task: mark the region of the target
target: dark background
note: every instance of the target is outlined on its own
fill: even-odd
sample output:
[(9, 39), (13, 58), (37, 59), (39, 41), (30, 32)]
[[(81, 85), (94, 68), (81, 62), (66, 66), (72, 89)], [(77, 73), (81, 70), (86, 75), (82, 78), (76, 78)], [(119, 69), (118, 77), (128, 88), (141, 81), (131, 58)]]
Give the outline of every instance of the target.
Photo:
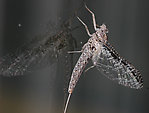
[[(149, 18), (149, 9), (147, 0), (86, 0), (87, 6), (96, 14), (96, 20), (98, 25), (105, 23), (109, 30), (109, 41), (122, 56), (128, 60), (140, 70), (144, 80), (144, 89), (138, 90), (130, 89), (117, 84), (109, 80), (101, 74), (95, 69), (90, 70), (82, 75), (72, 96), (68, 109), (68, 113), (149, 113), (149, 90), (145, 88), (149, 87), (148, 66), (148, 60), (149, 54), (148, 50), (149, 44), (148, 45), (149, 38), (148, 34)], [(37, 35), (42, 34), (47, 30), (46, 24), (50, 21), (57, 23), (68, 18), (74, 11), (80, 7), (82, 0), (12, 0), (0, 0), (0, 54), (1, 58), (6, 55), (14, 52), (18, 48)], [(0, 77), (0, 113), (62, 113), (64, 104), (64, 89), (68, 88), (63, 86), (63, 70), (60, 63), (54, 63), (41, 70), (38, 70), (20, 77)], [(72, 33), (77, 42), (77, 46), (76, 50), (80, 50), (83, 45), (89, 38), (83, 26), (72, 32)], [(94, 32), (92, 25), (91, 15), (82, 7), (78, 12), (78, 14), (83, 21), (88, 25), (91, 32)], [(72, 26), (82, 25), (77, 19), (74, 19)], [(80, 54), (74, 54), (74, 66)], [(59, 24), (54, 25), (60, 26)]]

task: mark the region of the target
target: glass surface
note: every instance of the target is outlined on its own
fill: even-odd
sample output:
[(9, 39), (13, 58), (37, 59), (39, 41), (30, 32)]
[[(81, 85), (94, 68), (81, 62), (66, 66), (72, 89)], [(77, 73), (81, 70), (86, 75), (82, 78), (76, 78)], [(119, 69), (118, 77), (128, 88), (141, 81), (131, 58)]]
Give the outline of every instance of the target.
[[(0, 74), (1, 72), (0, 81), (0, 113), (63, 113), (64, 104), (68, 95), (67, 90), (72, 70), (80, 55), (79, 53), (73, 54), (69, 54), (66, 52), (73, 50), (81, 50), (83, 45), (86, 43), (89, 38), (84, 28), (74, 15), (74, 12), (78, 9), (77, 15), (87, 24), (91, 33), (95, 32), (93, 29), (91, 14), (82, 6), (82, 0), (56, 0), (41, 0), (43, 1), (32, 0), (28, 1), (24, 0), (15, 0), (11, 1), (5, 0), (1, 0), (0, 3)], [(131, 0), (132, 1), (124, 0), (86, 0), (87, 7), (95, 13), (96, 19), (98, 25), (105, 23), (109, 31), (108, 36), (109, 42), (114, 46), (118, 53), (133, 64), (142, 74), (144, 82), (144, 88), (140, 90), (131, 89), (120, 85), (111, 81), (104, 76), (95, 68), (83, 73), (81, 76), (71, 97), (67, 112), (68, 113), (148, 113), (149, 109), (148, 107), (149, 103), (149, 90), (145, 88), (149, 87), (148, 55), (149, 57), (148, 47), (149, 49), (148, 41), (149, 9), (147, 1)], [(85, 69), (91, 66), (92, 62), (90, 61)]]

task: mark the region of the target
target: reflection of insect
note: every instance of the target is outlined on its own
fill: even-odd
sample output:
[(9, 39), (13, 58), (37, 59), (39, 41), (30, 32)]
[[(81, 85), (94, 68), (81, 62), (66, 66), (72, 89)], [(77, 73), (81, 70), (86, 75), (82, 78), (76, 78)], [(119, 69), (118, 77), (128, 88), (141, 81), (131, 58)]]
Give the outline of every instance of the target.
[[(64, 113), (66, 113), (66, 112), (70, 97), (82, 72), (88, 62), (89, 59), (92, 59), (93, 63), (93, 66), (89, 67), (91, 68), (95, 66), (106, 76), (111, 79), (118, 82), (119, 84), (130, 87), (131, 88), (139, 89), (143, 87), (143, 81), (139, 71), (134, 68), (134, 66), (129, 63), (124, 59), (119, 56), (119, 55), (107, 41), (107, 38), (106, 33), (108, 33), (108, 31), (105, 25), (104, 24), (99, 27), (101, 28), (97, 28), (96, 25), (95, 17), (93, 12), (88, 9), (86, 5), (85, 4), (86, 9), (92, 14), (94, 28), (96, 32), (92, 34), (90, 34), (88, 28), (84, 22), (78, 17), (77, 17), (79, 20), (85, 27), (88, 34), (91, 37), (88, 41), (83, 47), (81, 51), (77, 51), (82, 53), (73, 70), (68, 90), (69, 94), (67, 101), (65, 106)], [(75, 53), (75, 50), (74, 52), (71, 53)]]
[[(71, 25), (72, 17), (66, 21), (64, 22), (59, 30), (56, 29), (58, 28), (53, 28), (56, 26), (51, 23), (50, 24), (50, 30), (45, 34), (33, 39), (28, 46), (27, 49), (23, 50), (23, 53), (10, 56), (10, 53), (7, 57), (0, 61), (0, 75), (7, 76), (14, 76), (23, 75), (25, 71), (29, 71), (34, 67), (37, 65), (40, 65), (40, 67), (47, 65), (45, 64), (49, 64), (51, 65), (52, 63), (57, 61), (61, 56), (64, 61), (63, 64), (68, 67), (71, 67), (72, 61), (71, 55), (67, 54), (67, 51), (72, 50), (73, 50), (74, 46), (74, 40), (71, 33), (72, 29), (71, 30)], [(71, 69), (68, 70), (66, 70), (71, 72)], [(24, 49), (24, 46), (23, 48), (20, 49)], [(66, 63), (68, 64), (65, 64)]]

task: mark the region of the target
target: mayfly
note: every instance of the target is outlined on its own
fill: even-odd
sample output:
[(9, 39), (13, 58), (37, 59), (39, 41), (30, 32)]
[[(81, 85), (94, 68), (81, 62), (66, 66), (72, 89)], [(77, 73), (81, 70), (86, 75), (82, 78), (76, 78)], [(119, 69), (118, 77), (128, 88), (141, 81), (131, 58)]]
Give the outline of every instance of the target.
[(72, 73), (71, 78), (69, 85), (68, 92), (69, 93), (64, 110), (64, 113), (66, 113), (67, 107), (72, 93), (80, 76), (83, 71), (83, 70), (90, 59), (92, 60), (93, 64), (94, 65), (89, 68), (96, 67), (100, 71), (107, 77), (110, 79), (115, 81), (122, 85), (132, 88), (137, 89), (141, 89), (143, 86), (143, 80), (139, 71), (135, 69), (135, 67), (131, 64), (128, 62), (117, 53), (107, 40), (108, 40), (107, 37), (108, 29), (107, 29), (105, 24), (103, 24), (98, 28), (96, 24), (95, 17), (94, 13), (85, 5), (85, 8), (92, 14), (93, 24), (94, 28), (96, 32), (92, 34), (91, 35), (86, 24), (78, 17), (77, 17), (79, 21), (83, 24), (87, 32), (87, 33), (90, 37), (90, 38), (87, 43), (83, 46), (81, 51), (72, 51), (71, 53), (81, 52), (82, 53), (74, 68)]

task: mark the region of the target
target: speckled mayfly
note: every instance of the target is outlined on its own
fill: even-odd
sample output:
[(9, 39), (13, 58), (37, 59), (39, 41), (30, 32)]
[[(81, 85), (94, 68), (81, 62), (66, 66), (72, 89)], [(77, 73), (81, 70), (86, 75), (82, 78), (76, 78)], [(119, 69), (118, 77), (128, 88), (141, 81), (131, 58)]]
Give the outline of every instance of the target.
[[(139, 71), (135, 69), (135, 67), (131, 64), (128, 62), (117, 53), (107, 40), (107, 36), (108, 30), (104, 24), (101, 25), (100, 28), (97, 28), (97, 27), (94, 14), (90, 9), (89, 10), (85, 4), (85, 8), (92, 14), (94, 28), (96, 32), (92, 34), (91, 35), (86, 24), (78, 17), (77, 17), (80, 22), (84, 25), (87, 32), (90, 37), (90, 38), (86, 44), (83, 47), (81, 51), (77, 51), (82, 53), (75, 66), (72, 73), (71, 78), (69, 85), (68, 92), (69, 94), (66, 103), (64, 111), (64, 113), (66, 113), (67, 108), (71, 95), (82, 72), (89, 60), (92, 59), (93, 64), (94, 65), (89, 68), (95, 67), (107, 77), (112, 80), (118, 82), (118, 84), (132, 88), (137, 89), (141, 89), (143, 86), (143, 80)], [(76, 51), (75, 51), (71, 53), (76, 53)]]

